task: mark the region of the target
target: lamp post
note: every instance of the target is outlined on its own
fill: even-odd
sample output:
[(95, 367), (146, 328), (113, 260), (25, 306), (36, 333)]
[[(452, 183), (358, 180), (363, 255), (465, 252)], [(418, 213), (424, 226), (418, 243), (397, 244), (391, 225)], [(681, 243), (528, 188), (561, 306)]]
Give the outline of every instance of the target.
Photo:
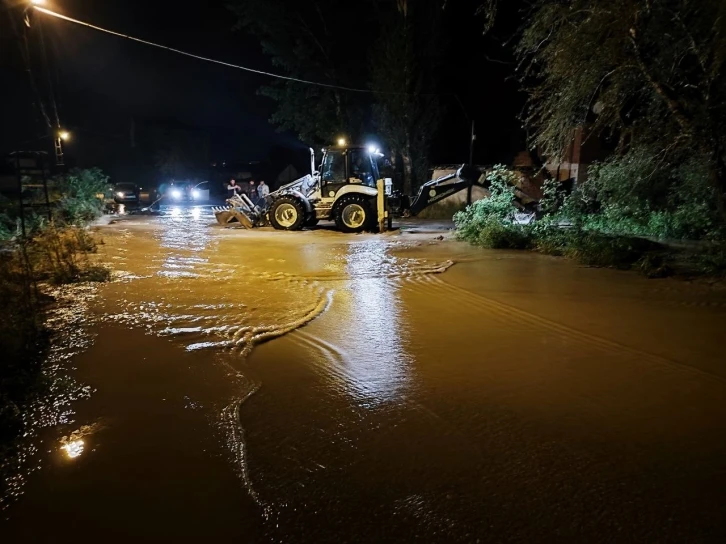
[[(469, 160), (469, 164), (472, 168), (474, 165), (473, 155), (474, 151), (474, 144), (476, 139), (475, 126), (475, 122), (472, 118), (471, 123), (471, 127)], [(469, 184), (467, 191), (467, 205), (470, 205), (472, 202), (472, 184)]]
[(54, 144), (56, 159), (56, 166), (64, 166), (64, 159), (63, 142), (69, 140), (71, 136), (69, 132), (65, 130), (59, 129), (56, 134), (54, 140)]

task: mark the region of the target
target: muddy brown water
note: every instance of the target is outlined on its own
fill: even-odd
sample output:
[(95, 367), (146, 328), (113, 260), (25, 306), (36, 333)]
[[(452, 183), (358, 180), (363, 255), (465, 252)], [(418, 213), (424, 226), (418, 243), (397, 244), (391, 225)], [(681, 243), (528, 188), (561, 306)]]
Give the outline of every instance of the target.
[(116, 281), (100, 288), (87, 311), (92, 345), (71, 358), (72, 375), (95, 390), (88, 400), (75, 401), (69, 423), (43, 430), (20, 498), (2, 513), (2, 542), (190, 541), (222, 542), (726, 542), (726, 358), (723, 347), (726, 318), (726, 294), (722, 290), (670, 280), (647, 280), (629, 273), (580, 267), (569, 261), (531, 254), (479, 250), (428, 232), (349, 236), (324, 230), (296, 233), (229, 230), (212, 226), (208, 209), (170, 210), (160, 217), (124, 221), (104, 228), (101, 255), (116, 269)]

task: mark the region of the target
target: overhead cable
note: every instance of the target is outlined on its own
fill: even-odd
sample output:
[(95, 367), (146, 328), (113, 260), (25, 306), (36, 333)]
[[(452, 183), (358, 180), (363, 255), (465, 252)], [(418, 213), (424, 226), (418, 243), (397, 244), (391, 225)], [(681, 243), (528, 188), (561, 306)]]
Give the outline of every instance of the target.
[[(369, 93), (374, 93), (374, 91), (367, 89), (348, 87), (302, 79), (282, 75), (255, 69), (211, 58), (198, 55), (167, 46), (121, 33), (66, 16), (39, 6), (34, 6), (34, 10), (59, 19), (86, 27), (98, 31), (154, 47), (199, 60), (249, 72), (274, 78), (322, 87), (330, 88), (354, 92)], [(378, 93), (381, 94), (391, 94), (389, 93)], [(405, 93), (394, 93), (397, 94), (407, 94)]]

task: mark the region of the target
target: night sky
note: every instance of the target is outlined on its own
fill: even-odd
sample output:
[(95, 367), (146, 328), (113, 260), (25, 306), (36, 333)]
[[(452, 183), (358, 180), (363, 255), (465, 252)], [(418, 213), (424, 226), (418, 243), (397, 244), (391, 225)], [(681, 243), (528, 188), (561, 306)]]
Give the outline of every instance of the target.
[[(206, 130), (210, 133), (212, 159), (234, 161), (266, 160), (273, 146), (296, 146), (294, 135), (277, 132), (268, 122), (275, 103), (257, 94), (258, 87), (271, 81), (268, 77), (212, 65), (37, 14), (42, 20), (62, 124), (73, 132), (74, 138), (67, 151), (82, 166), (103, 165), (112, 158), (114, 147), (128, 143), (129, 119), (159, 119)], [(449, 45), (441, 75), (441, 90), (458, 94), (468, 115), (477, 119), (478, 137), (475, 159), (478, 163), (510, 162), (515, 152), (525, 147), (517, 118), (523, 99), (511, 77), (514, 65), (491, 61), (509, 60), (500, 45), (517, 28), (517, 10), (504, 14), (492, 36), (481, 36), (482, 21), (473, 16), (476, 2), (448, 1)], [(263, 54), (257, 39), (233, 28), (237, 20), (221, 0), (153, 0), (48, 0), (49, 9), (127, 34), (210, 57), (263, 70), (276, 71)], [(5, 82), (1, 106), (4, 127), (0, 136), (0, 150), (51, 148), (49, 139), (40, 139), (46, 132), (17, 56), (6, 18), (0, 15), (0, 64)], [(444, 97), (447, 114), (430, 155), (433, 163), (452, 163), (468, 161), (468, 121), (454, 96)], [(44, 81), (42, 58), (36, 53), (33, 67), (40, 80)], [(360, 81), (349, 84), (366, 88), (365, 73)], [(34, 28), (31, 38), (37, 41), (39, 29)]]

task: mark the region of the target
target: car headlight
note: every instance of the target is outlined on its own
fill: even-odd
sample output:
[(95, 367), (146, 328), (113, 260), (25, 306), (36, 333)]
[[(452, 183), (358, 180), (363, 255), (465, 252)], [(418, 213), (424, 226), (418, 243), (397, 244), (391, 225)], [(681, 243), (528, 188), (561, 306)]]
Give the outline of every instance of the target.
[(193, 199), (197, 199), (200, 198), (201, 194), (199, 190), (195, 189), (192, 192), (192, 197)]
[(171, 197), (175, 199), (181, 199), (182, 197), (182, 191), (181, 191), (178, 189), (172, 189), (170, 192)]
[(125, 197), (125, 193), (123, 192), (117, 192), (116, 194), (119, 198), (123, 198)]

